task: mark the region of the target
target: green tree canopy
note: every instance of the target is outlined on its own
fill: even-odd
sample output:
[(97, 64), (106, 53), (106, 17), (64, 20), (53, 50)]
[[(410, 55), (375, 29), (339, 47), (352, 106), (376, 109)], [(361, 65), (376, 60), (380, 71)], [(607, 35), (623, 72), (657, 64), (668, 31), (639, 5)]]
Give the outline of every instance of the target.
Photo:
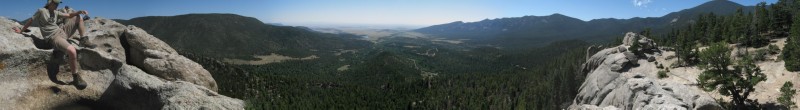
[(733, 71), (727, 67), (732, 64), (732, 60), (730, 58), (730, 50), (723, 42), (713, 44), (708, 48), (699, 53), (700, 63), (701, 67), (706, 70), (697, 78), (701, 88), (706, 91), (712, 91), (718, 89), (718, 92), (722, 95), (732, 97), (734, 103), (738, 109), (745, 109), (746, 107), (747, 98), (751, 92), (755, 91), (754, 86), (759, 83), (766, 80), (766, 76), (760, 70), (750, 55), (746, 55), (733, 66)]

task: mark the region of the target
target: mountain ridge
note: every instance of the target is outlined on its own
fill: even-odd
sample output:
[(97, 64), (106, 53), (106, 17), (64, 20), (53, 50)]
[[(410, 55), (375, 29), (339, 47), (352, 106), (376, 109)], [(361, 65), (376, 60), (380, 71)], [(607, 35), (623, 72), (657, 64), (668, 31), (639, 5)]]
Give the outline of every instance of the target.
[[(559, 40), (577, 39), (591, 41), (605, 41), (614, 36), (621, 36), (626, 32), (636, 32), (641, 31), (646, 28), (652, 28), (655, 34), (667, 31), (671, 28), (678, 27), (688, 24), (700, 14), (713, 13), (720, 15), (732, 14), (738, 8), (743, 8), (745, 12), (752, 11), (746, 9), (747, 7), (734, 2), (723, 0), (715, 0), (687, 9), (670, 13), (660, 17), (647, 17), (645, 18), (637, 17), (626, 19), (608, 18), (594, 19), (586, 21), (564, 15), (558, 13), (546, 16), (530, 16), (490, 19), (474, 22), (463, 22), (459, 21), (416, 29), (414, 31), (438, 37), (457, 39), (477, 39), (470, 43), (499, 45), (506, 47), (513, 47), (522, 45), (522, 47), (533, 46), (540, 46), (545, 45), (540, 43), (548, 43)], [(523, 26), (489, 27), (498, 23), (513, 24), (518, 24)], [(573, 31), (568, 31), (558, 30), (562, 28), (568, 28)], [(561, 22), (551, 22), (556, 20), (565, 20)]]
[(348, 34), (332, 34), (316, 32), (304, 27), (284, 26), (277, 26), (264, 23), (255, 18), (232, 14), (211, 13), (209, 14), (189, 14), (173, 16), (155, 16), (139, 17), (128, 20), (116, 20), (127, 25), (135, 25), (158, 37), (180, 51), (188, 51), (206, 56), (219, 58), (223, 57), (228, 58), (250, 58), (249, 55), (268, 55), (272, 53), (293, 56), (307, 56), (321, 53), (308, 51), (311, 50), (322, 50), (326, 51), (330, 50), (360, 48), (366, 45), (370, 45), (369, 42), (358, 40), (359, 36)]

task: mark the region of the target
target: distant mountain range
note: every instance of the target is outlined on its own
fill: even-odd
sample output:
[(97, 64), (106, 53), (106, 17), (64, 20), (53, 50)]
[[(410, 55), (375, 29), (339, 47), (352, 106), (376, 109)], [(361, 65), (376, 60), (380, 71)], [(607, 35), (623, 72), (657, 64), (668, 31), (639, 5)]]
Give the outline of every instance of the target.
[(116, 20), (127, 25), (134, 25), (143, 29), (169, 44), (178, 50), (190, 52), (205, 56), (232, 58), (230, 57), (248, 58), (253, 55), (267, 55), (274, 53), (291, 56), (305, 56), (342, 49), (348, 49), (368, 47), (372, 43), (361, 40), (356, 40), (362, 37), (350, 34), (333, 34), (316, 32), (304, 27), (278, 26), (263, 23), (255, 18), (242, 16), (233, 14), (186, 14), (188, 15), (168, 16), (156, 16), (140, 17), (127, 20)]
[[(251, 55), (267, 55), (274, 53), (296, 57), (308, 56), (326, 52), (369, 47), (372, 43), (362, 40), (360, 36), (343, 33), (325, 33), (314, 31), (307, 27), (279, 26), (264, 23), (254, 18), (231, 14), (188, 14), (175, 16), (156, 16), (140, 17), (127, 20), (115, 20), (126, 25), (134, 25), (143, 29), (166, 42), (178, 50), (190, 52), (205, 56), (232, 58), (230, 57), (247, 58)], [(618, 19), (609, 18), (586, 21), (560, 14), (556, 14), (545, 16), (529, 16), (508, 18), (488, 19), (476, 22), (464, 22), (460, 21), (421, 28), (414, 31), (439, 37), (454, 39), (469, 39), (466, 44), (484, 44), (513, 49), (519, 48), (542, 47), (554, 41), (576, 39), (592, 42), (603, 42), (611, 38), (622, 36), (626, 32), (638, 32), (645, 28), (652, 28), (655, 33), (664, 32), (674, 27), (679, 27), (692, 22), (699, 14), (712, 13), (720, 15), (732, 14), (739, 8), (743, 8), (747, 12), (752, 11), (752, 7), (747, 7), (727, 0), (714, 0), (692, 8), (670, 13), (661, 17)]]
[(556, 14), (545, 16), (529, 16), (508, 18), (488, 19), (476, 22), (471, 22), (467, 23), (459, 21), (450, 23), (431, 26), (414, 30), (414, 31), (440, 37), (456, 39), (473, 39), (470, 43), (497, 45), (499, 46), (511, 48), (519, 47), (542, 46), (554, 41), (572, 39), (578, 39), (590, 41), (604, 41), (610, 38), (622, 36), (626, 32), (638, 32), (646, 28), (651, 28), (656, 33), (664, 32), (674, 27), (679, 27), (692, 22), (701, 14), (712, 13), (719, 15), (726, 15), (733, 14), (739, 8), (743, 8), (743, 12), (750, 12), (754, 9), (726, 0), (713, 0), (692, 8), (670, 13), (661, 17), (654, 17), (642, 18), (638, 17), (629, 19), (618, 19), (610, 18), (585, 21), (560, 14)]

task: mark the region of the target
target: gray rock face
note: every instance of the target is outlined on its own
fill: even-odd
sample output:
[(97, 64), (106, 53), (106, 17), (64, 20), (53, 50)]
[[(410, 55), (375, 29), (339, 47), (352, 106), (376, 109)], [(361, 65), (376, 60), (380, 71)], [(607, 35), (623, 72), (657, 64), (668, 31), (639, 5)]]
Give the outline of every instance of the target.
[(623, 41), (622, 42), (624, 46), (630, 46), (637, 42), (635, 38), (637, 35), (638, 37), (638, 35), (632, 32), (628, 32), (628, 34), (627, 32), (623, 38)]
[(128, 61), (135, 66), (142, 68), (144, 71), (169, 81), (185, 81), (204, 86), (213, 91), (217, 91), (216, 81), (212, 78), (211, 74), (200, 65), (180, 55), (172, 48), (169, 45), (139, 28), (134, 26), (129, 26), (124, 32), (124, 41), (127, 41), (130, 58)]
[(83, 22), (87, 25), (87, 36), (89, 37), (86, 41), (82, 41), (81, 45), (88, 44), (93, 44), (97, 46), (92, 50), (104, 51), (112, 55), (114, 59), (118, 59), (124, 63), (126, 63), (128, 55), (126, 56), (125, 50), (120, 40), (121, 33), (125, 31), (125, 26), (121, 24), (111, 20), (105, 19), (96, 19)]
[[(177, 81), (165, 82), (154, 76), (145, 73), (134, 66), (124, 65), (120, 69), (111, 85), (99, 100), (97, 105), (124, 105), (117, 108), (137, 110), (150, 109), (240, 109), (244, 106), (241, 100), (230, 98), (219, 94), (204, 87), (193, 84), (189, 82), (181, 81)], [(137, 95), (129, 95), (132, 90)], [(112, 109), (117, 107), (108, 107)]]
[(657, 50), (657, 46), (655, 42), (651, 39), (648, 38), (644, 36), (641, 36), (639, 40), (636, 42), (639, 43), (641, 45), (641, 49), (644, 50)]
[[(638, 58), (631, 58), (632, 53), (622, 51), (617, 47), (625, 47), (624, 43), (623, 45), (602, 50), (592, 56), (583, 66), (583, 70), (587, 76), (572, 104), (568, 109), (624, 109), (628, 110), (651, 109), (701, 109), (705, 110), (710, 109), (721, 109), (721, 106), (716, 103), (714, 99), (701, 91), (697, 87), (684, 85), (679, 83), (666, 80), (659, 80), (654, 78), (651, 68), (655, 68), (652, 64), (643, 60), (640, 62)], [(636, 65), (645, 65), (642, 67), (637, 67)], [(643, 63), (638, 64), (635, 62)]]
[[(45, 42), (41, 36), (35, 33), (37, 29), (31, 29), (33, 33), (26, 35), (16, 34), (11, 31), (0, 31), (0, 74), (0, 101), (0, 105), (6, 109), (20, 110), (33, 109), (151, 109), (243, 109), (244, 105), (243, 101), (218, 94), (206, 86), (182, 80), (168, 80), (142, 70), (135, 66), (126, 64), (131, 55), (126, 53), (126, 49), (120, 37), (127, 27), (107, 19), (95, 19), (86, 21), (89, 38), (83, 42), (95, 43), (97, 48), (78, 48), (79, 63), (81, 67), (78, 71), (82, 73), (82, 78), (90, 85), (81, 91), (67, 83), (72, 82), (72, 76), (68, 72), (69, 66), (66, 64), (64, 54), (47, 48), (49, 43), (36, 43)], [(165, 64), (180, 64), (180, 66), (166, 66), (162, 68), (181, 68), (173, 70), (194, 69), (204, 69), (198, 65), (194, 66), (181, 66), (187, 63), (195, 63), (187, 59), (183, 62), (166, 60)], [(9, 30), (13, 27), (21, 27), (20, 25), (5, 18), (0, 18), (0, 30)], [(170, 54), (167, 58), (178, 59), (176, 54)], [(172, 48), (163, 48), (168, 51)], [(209, 74), (208, 78), (213, 79)]]
[[(639, 35), (635, 33), (631, 32), (628, 32), (623, 39), (623, 46), (627, 46), (627, 47), (631, 46), (635, 43), (636, 43), (640, 45), (640, 49), (639, 47), (638, 50), (642, 50), (650, 52), (654, 51), (658, 51), (657, 44), (651, 39), (647, 38), (647, 36)], [(639, 38), (637, 41), (636, 37), (640, 37)]]

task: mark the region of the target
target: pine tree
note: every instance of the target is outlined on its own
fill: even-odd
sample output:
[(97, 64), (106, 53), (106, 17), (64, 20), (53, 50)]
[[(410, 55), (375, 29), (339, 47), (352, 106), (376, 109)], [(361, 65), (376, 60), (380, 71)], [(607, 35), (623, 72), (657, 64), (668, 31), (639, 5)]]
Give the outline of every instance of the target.
[(772, 32), (770, 33), (770, 37), (784, 37), (787, 35), (789, 27), (791, 23), (792, 18), (791, 17), (790, 9), (787, 9), (789, 5), (784, 2), (786, 1), (782, 1), (775, 4), (772, 4), (770, 8), (771, 23), (770, 27), (769, 27)]
[(768, 10), (765, 2), (761, 2), (756, 5), (757, 11), (756, 9), (755, 15), (756, 19), (755, 20), (756, 24), (756, 28), (755, 31), (757, 32), (756, 35), (759, 35), (763, 33), (767, 33), (765, 32), (768, 31), (771, 20), (770, 19), (769, 12)]
[(778, 99), (778, 102), (787, 107), (788, 108), (792, 108), (796, 107), (795, 102), (791, 100), (796, 93), (796, 91), (797, 90), (793, 89), (793, 83), (789, 82), (791, 81), (786, 81), (788, 82), (785, 82), (780, 90), (781, 91), (781, 95)]
[(746, 109), (747, 98), (751, 92), (755, 91), (754, 86), (759, 83), (765, 81), (766, 77), (754, 62), (755, 62), (750, 55), (746, 55), (734, 65), (734, 71), (726, 68), (733, 63), (730, 58), (730, 51), (724, 42), (712, 44), (709, 48), (699, 53), (701, 63), (701, 67), (705, 69), (697, 79), (702, 89), (706, 91), (712, 91), (719, 88), (718, 92), (722, 95), (731, 97), (733, 102), (738, 109)]
[(763, 46), (768, 43), (767, 36), (765, 35), (769, 30), (769, 26), (771, 21), (769, 17), (765, 2), (760, 3), (756, 5), (756, 10), (754, 15), (749, 15), (753, 18), (750, 19), (745, 21), (751, 21), (750, 27), (747, 33), (744, 37), (745, 38), (740, 38), (742, 44), (746, 46), (754, 47), (758, 47)]
[(746, 29), (745, 26), (746, 21), (745, 23), (745, 17), (742, 7), (738, 8), (734, 16), (732, 16), (729, 20), (729, 25), (728, 29), (729, 37), (728, 39), (730, 43), (741, 43), (740, 41), (741, 36), (743, 36), (745, 32), (743, 31)]
[(682, 66), (689, 65), (693, 65), (695, 62), (694, 58), (696, 57), (696, 53), (692, 50), (696, 48), (695, 46), (696, 44), (694, 39), (688, 35), (692, 32), (682, 31), (678, 30), (680, 31), (676, 31), (677, 39), (675, 43), (675, 50), (679, 61), (680, 62), (676, 63)]
[[(794, 22), (792, 26), (789, 38), (787, 38), (786, 44), (783, 50), (782, 55), (783, 60), (784, 58), (785, 64), (785, 68), (790, 71), (800, 71), (800, 22)], [(800, 21), (800, 15), (796, 15), (794, 18), (795, 21)]]
[[(688, 29), (695, 30), (706, 30), (708, 26), (708, 22), (709, 23), (707, 19), (709, 19), (705, 14), (701, 14), (697, 19), (695, 23), (692, 27), (694, 27), (695, 28), (690, 28)], [(710, 40), (709, 37), (704, 33), (693, 33), (696, 35), (692, 35), (698, 37), (701, 43), (706, 44), (711, 41)]]

